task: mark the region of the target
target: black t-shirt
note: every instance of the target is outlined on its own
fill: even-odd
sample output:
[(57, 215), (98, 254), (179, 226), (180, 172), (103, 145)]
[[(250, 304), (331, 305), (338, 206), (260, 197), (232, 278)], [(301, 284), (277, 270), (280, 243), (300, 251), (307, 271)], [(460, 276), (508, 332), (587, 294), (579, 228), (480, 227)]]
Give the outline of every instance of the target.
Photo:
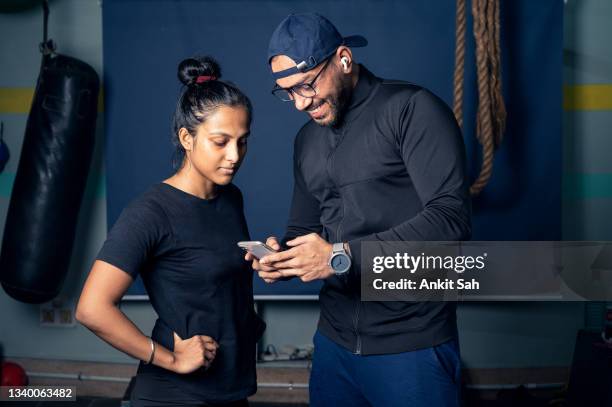
[(167, 377), (188, 394), (207, 402), (225, 402), (242, 399), (256, 392), (255, 345), (265, 327), (254, 311), (252, 284), (252, 271), (236, 244), (240, 240), (250, 240), (243, 212), (243, 202), (240, 190), (233, 185), (219, 187), (217, 196), (209, 200), (199, 198), (164, 183), (155, 185), (125, 208), (110, 232), (97, 258), (123, 270), (135, 278), (140, 273), (152, 304), (159, 317), (151, 335), (154, 340), (172, 351), (174, 342), (173, 331), (185, 340), (195, 335), (208, 335), (220, 343), (216, 357), (209, 369), (200, 369), (190, 374), (182, 375), (151, 365), (140, 364), (138, 373), (153, 373)]

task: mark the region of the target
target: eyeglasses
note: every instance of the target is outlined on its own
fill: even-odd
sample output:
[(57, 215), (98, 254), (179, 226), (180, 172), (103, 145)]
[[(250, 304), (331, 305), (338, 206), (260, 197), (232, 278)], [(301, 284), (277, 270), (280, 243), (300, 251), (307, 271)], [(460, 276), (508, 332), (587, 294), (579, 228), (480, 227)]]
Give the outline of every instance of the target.
[(274, 89), (270, 92), (276, 97), (285, 102), (294, 101), (294, 94), (307, 98), (313, 98), (317, 93), (315, 87), (316, 82), (321, 74), (325, 71), (330, 59), (328, 58), (325, 62), (323, 67), (312, 80), (308, 83), (300, 83), (295, 85), (288, 88), (283, 88), (276, 85)]

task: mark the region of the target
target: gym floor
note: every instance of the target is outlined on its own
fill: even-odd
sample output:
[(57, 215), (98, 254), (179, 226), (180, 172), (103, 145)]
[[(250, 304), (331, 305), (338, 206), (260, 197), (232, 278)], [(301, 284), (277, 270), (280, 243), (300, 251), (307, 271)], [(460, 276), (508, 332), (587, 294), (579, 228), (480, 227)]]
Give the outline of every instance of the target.
[[(533, 392), (534, 391), (518, 390), (514, 390), (502, 391), (497, 394), (497, 400), (482, 400), (479, 393), (470, 391), (466, 394), (466, 398), (464, 404), (465, 407), (513, 407), (517, 406), (526, 407), (543, 407), (551, 405), (551, 401), (555, 399), (555, 395), (548, 391)], [(129, 407), (129, 403), (116, 398), (82, 397), (77, 397), (76, 402), (18, 402), (19, 407), (58, 407), (62, 406), (79, 407)], [(251, 401), (250, 407), (307, 407), (309, 404), (301, 403), (276, 403)], [(562, 407), (565, 404), (555, 404)], [(12, 405), (17, 403), (6, 403)]]
[[(109, 398), (100, 398), (78, 397), (75, 402), (45, 402), (41, 401), (37, 402), (24, 402), (6, 403), (9, 404), (17, 404), (21, 407), (62, 407), (66, 406), (75, 407), (128, 407), (130, 402), (123, 402), (119, 399)], [(284, 403), (280, 404), (274, 403), (266, 403), (250, 402), (251, 407), (306, 407), (308, 404), (288, 404)]]

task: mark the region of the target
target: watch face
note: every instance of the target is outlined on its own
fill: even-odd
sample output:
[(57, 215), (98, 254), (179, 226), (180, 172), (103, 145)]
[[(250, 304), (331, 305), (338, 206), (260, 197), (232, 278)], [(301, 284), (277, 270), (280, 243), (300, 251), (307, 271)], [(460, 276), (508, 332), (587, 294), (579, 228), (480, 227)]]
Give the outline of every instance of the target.
[(334, 271), (338, 272), (342, 272), (347, 270), (350, 266), (350, 259), (344, 254), (336, 254), (331, 260), (331, 266)]

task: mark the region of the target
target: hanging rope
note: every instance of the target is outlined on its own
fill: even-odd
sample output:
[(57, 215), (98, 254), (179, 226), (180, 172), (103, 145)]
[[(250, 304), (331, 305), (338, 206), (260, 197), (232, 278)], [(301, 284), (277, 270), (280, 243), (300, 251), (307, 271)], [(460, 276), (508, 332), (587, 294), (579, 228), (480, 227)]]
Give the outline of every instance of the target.
[[(470, 188), (471, 195), (478, 195), (488, 183), (492, 175), (494, 151), (501, 143), (505, 129), (506, 115), (502, 92), (500, 53), (499, 0), (472, 0), (473, 27), (476, 49), (476, 65), (478, 89), (478, 107), (476, 121), (476, 135), (482, 147), (482, 164), (479, 176)], [(463, 128), (463, 95), (465, 62), (466, 0), (457, 0), (456, 19), (456, 36), (453, 110), (459, 126)]]
[(48, 27), (49, 9), (48, 0), (42, 0), (43, 14), (43, 42), (39, 44), (39, 50), (44, 56), (53, 55), (56, 47), (54, 41), (48, 38)]
[(465, 6), (466, 8), (465, 0), (457, 0), (456, 15), (456, 36), (455, 59), (454, 84), (454, 95), (453, 108), (454, 114), (458, 123), (461, 128), (463, 127), (463, 85), (465, 54), (466, 13)]

